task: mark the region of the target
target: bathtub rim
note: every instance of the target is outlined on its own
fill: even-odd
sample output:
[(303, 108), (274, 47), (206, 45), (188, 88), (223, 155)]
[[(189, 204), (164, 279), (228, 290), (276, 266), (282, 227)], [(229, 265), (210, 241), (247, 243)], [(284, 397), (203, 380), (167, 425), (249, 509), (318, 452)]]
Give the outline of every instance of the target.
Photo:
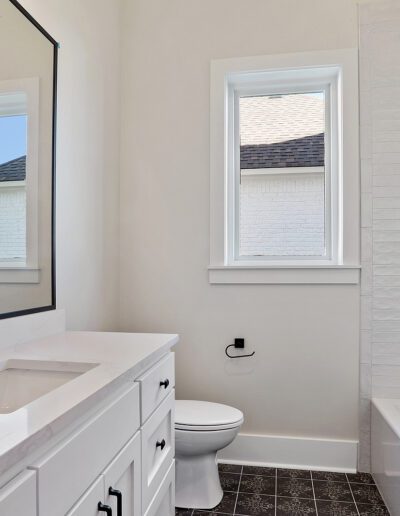
[[(400, 439), (400, 398), (375, 398), (375, 397), (371, 399), (372, 405), (376, 408), (390, 428), (396, 435)], [(397, 401), (398, 407), (394, 406)]]

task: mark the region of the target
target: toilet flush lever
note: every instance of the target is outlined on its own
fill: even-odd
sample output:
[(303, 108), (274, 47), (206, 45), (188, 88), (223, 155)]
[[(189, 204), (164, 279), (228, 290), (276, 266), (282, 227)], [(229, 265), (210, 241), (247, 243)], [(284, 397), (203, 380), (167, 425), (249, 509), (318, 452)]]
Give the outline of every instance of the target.
[(236, 338), (235, 337), (234, 344), (228, 345), (225, 349), (225, 354), (230, 358), (239, 358), (250, 357), (254, 355), (255, 351), (249, 354), (237, 355), (231, 355), (228, 353), (228, 349), (232, 347), (236, 349), (244, 349), (244, 338)]
[(162, 387), (162, 386), (166, 389), (168, 388), (169, 384), (170, 384), (169, 379), (164, 380), (166, 381), (160, 381), (160, 387)]

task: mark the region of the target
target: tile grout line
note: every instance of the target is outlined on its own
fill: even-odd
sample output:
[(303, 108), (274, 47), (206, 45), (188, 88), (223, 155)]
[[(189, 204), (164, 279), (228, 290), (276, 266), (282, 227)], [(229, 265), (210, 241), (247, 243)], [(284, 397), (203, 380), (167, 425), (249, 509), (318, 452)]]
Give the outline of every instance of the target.
[(354, 497), (353, 491), (352, 490), (351, 483), (349, 481), (347, 474), (346, 475), (346, 479), (351, 493), (354, 504), (356, 508), (356, 513), (357, 511), (358, 516), (360, 516), (360, 515), (359, 511), (358, 506)]
[(243, 468), (243, 464), (241, 467), (241, 471), (240, 473), (238, 486), (236, 496), (235, 503), (233, 511), (233, 516), (236, 514), (236, 509), (239, 493), (242, 476)]
[(316, 516), (318, 516), (318, 511), (316, 497), (315, 495), (314, 482), (312, 471), (311, 469), (310, 471), (311, 481), (313, 493), (314, 503), (316, 512)]

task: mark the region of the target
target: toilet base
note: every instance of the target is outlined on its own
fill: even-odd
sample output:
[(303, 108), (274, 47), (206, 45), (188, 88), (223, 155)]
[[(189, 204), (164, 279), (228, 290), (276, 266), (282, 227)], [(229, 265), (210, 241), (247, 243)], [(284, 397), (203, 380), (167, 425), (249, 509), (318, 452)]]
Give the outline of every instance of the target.
[(189, 456), (185, 455), (176, 457), (176, 494), (175, 503), (177, 507), (185, 508), (204, 509), (211, 509), (217, 506), (221, 501), (223, 497), (223, 493), (220, 482), (216, 457), (216, 452), (195, 456)]

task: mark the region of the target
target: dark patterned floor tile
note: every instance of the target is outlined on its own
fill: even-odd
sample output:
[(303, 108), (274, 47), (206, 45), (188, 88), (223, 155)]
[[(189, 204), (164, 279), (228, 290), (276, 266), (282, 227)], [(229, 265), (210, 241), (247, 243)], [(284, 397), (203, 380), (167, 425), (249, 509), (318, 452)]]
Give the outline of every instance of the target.
[(255, 493), (269, 495), (275, 495), (275, 486), (276, 482), (275, 477), (271, 477), (256, 475), (242, 475), (239, 488), (239, 492), (251, 493)]
[(190, 516), (192, 515), (193, 509), (189, 509), (177, 508), (175, 510), (175, 515), (178, 516)]
[(276, 474), (276, 468), (265, 467), (257, 466), (243, 466), (243, 470), (242, 473), (246, 475), (249, 474), (254, 475), (271, 476), (275, 476)]
[(319, 516), (358, 516), (356, 505), (352, 502), (325, 501), (317, 500), (317, 507)]
[(277, 495), (279, 496), (288, 497), (313, 498), (313, 491), (312, 484), (311, 480), (298, 479), (286, 478), (277, 478)]
[(277, 476), (280, 477), (296, 478), (305, 479), (311, 479), (311, 473), (309, 470), (291, 469), (284, 469), (278, 468), (277, 471)]
[(311, 500), (299, 498), (291, 498), (277, 497), (276, 508), (276, 516), (282, 516), (286, 515), (295, 516), (311, 515), (316, 514), (315, 504), (314, 500)]
[(212, 509), (211, 514), (217, 513), (218, 514), (233, 514), (235, 506), (236, 501), (237, 493), (229, 492), (225, 492), (222, 501), (216, 507)]
[(358, 473), (360, 472), (353, 474), (347, 474), (347, 478), (350, 483), (356, 483), (371, 484), (375, 484), (375, 483), (371, 474), (367, 473)]
[(232, 473), (220, 473), (220, 478), (221, 486), (224, 491), (231, 491), (235, 492), (238, 490), (240, 479), (240, 475)]
[(353, 499), (349, 485), (347, 482), (327, 481), (313, 481), (315, 496), (316, 499), (322, 500), (326, 500), (348, 502), (353, 502)]
[(239, 493), (237, 501), (235, 513), (236, 515), (255, 516), (275, 516), (275, 497), (271, 496), (255, 494)]
[(356, 503), (361, 504), (384, 505), (384, 503), (378, 490), (375, 485), (350, 484), (353, 495)]
[(196, 510), (191, 514), (194, 516), (233, 516), (233, 513), (224, 513), (212, 511), (204, 511)]
[(359, 513), (360, 516), (390, 516), (390, 514), (386, 507), (383, 505), (375, 505), (361, 504), (357, 504), (358, 509)]
[(313, 480), (321, 480), (332, 481), (347, 482), (347, 478), (345, 473), (334, 472), (320, 471), (312, 471), (312, 476)]
[(221, 472), (229, 473), (233, 473), (240, 474), (242, 470), (242, 465), (232, 464), (219, 463), (218, 466), (218, 470)]

